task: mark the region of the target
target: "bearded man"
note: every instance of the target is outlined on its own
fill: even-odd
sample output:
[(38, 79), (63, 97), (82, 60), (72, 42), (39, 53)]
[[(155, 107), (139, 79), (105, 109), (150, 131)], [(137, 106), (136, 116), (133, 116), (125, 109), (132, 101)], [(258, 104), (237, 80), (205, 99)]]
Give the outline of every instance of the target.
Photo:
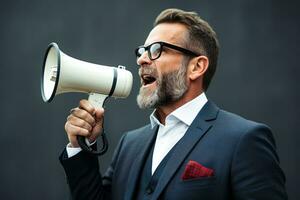
[(129, 200), (136, 199), (197, 200), (201, 199), (212, 200), (233, 200), (250, 199), (263, 200), (270, 199), (274, 200), (287, 199), (285, 188), (285, 177), (280, 167), (273, 136), (269, 128), (265, 125), (254, 122), (220, 109), (212, 101), (207, 99), (205, 93), (216, 70), (219, 46), (216, 34), (209, 24), (198, 16), (195, 12), (188, 12), (177, 9), (166, 9), (158, 16), (144, 44), (136, 49), (137, 62), (140, 67), (141, 88), (137, 98), (138, 106), (143, 109), (154, 108), (149, 124), (138, 129), (125, 133), (122, 137), (116, 149), (110, 166), (103, 176), (99, 171), (99, 166), (97, 157), (81, 151), (76, 139), (78, 135), (87, 137), (91, 143), (102, 133), (103, 115), (104, 109), (95, 109), (87, 100), (81, 100), (79, 106), (73, 109), (65, 124), (65, 128), (70, 142), (60, 158), (66, 173), (71, 193), (73, 199), (109, 199), (118, 200), (125, 199)]

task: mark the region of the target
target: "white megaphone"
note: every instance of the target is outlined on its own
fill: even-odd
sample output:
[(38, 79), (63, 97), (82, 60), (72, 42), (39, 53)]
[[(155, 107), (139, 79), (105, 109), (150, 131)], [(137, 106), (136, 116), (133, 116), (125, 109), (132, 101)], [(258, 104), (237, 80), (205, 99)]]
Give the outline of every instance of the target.
[[(89, 102), (97, 108), (102, 107), (105, 100), (110, 96), (118, 98), (126, 98), (130, 93), (133, 80), (131, 72), (127, 71), (124, 66), (112, 67), (90, 63), (73, 58), (65, 54), (61, 51), (56, 43), (50, 43), (45, 54), (43, 67), (41, 81), (41, 91), (42, 97), (45, 102), (51, 102), (56, 95), (69, 92), (80, 92), (89, 93)], [(84, 143), (84, 138), (80, 137), (78, 141), (83, 150), (91, 152), (93, 150), (85, 144), (82, 144), (82, 140)], [(105, 135), (102, 133), (102, 139), (106, 140)]]
[(133, 80), (131, 72), (127, 71), (124, 66), (112, 67), (90, 63), (73, 58), (65, 54), (61, 51), (56, 43), (51, 43), (48, 47), (44, 58), (44, 62), (41, 83), (41, 91), (44, 102), (50, 102), (53, 100), (54, 96), (62, 93), (73, 92), (79, 92), (90, 93), (89, 101), (96, 107), (102, 107), (104, 101), (109, 95), (118, 98), (126, 98), (130, 93)]

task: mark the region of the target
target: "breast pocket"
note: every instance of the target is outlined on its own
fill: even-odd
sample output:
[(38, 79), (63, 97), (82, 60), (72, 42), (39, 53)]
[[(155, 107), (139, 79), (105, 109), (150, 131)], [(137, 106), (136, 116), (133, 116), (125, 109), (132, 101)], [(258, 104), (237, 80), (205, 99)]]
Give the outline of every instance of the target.
[(180, 181), (178, 186), (180, 187), (189, 188), (199, 188), (211, 187), (216, 185), (216, 177), (198, 177), (200, 178), (195, 178), (187, 180), (182, 180)]

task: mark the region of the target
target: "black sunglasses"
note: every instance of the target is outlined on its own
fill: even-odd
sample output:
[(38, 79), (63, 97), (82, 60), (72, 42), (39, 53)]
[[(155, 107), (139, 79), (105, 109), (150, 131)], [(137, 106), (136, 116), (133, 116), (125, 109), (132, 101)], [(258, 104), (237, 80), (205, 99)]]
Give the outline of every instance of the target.
[(164, 46), (181, 52), (188, 55), (196, 57), (196, 56), (200, 56), (200, 55), (189, 50), (175, 45), (164, 42), (155, 42), (145, 47), (143, 46), (139, 46), (135, 51), (136, 57), (138, 58), (146, 51), (148, 51), (148, 56), (150, 59), (151, 60), (155, 60), (159, 58), (162, 52)]

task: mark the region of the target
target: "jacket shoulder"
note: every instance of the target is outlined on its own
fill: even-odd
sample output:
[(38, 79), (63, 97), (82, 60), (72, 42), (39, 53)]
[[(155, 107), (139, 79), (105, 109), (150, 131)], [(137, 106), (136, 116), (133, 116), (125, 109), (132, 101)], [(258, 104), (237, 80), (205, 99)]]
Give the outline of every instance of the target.
[(239, 130), (243, 129), (247, 129), (255, 127), (264, 127), (268, 129), (270, 129), (267, 125), (262, 123), (250, 120), (245, 118), (241, 116), (224, 110), (220, 109), (217, 122), (225, 125), (230, 129), (235, 129), (235, 127), (239, 129)]
[(243, 117), (238, 115), (224, 110), (220, 110), (218, 116), (215, 123), (215, 127), (222, 136), (223, 134), (227, 137), (225, 138), (232, 139), (238, 141), (243, 138), (254, 137), (261, 137), (261, 135), (264, 135), (274, 141), (272, 132), (270, 128), (265, 124), (249, 120)]

